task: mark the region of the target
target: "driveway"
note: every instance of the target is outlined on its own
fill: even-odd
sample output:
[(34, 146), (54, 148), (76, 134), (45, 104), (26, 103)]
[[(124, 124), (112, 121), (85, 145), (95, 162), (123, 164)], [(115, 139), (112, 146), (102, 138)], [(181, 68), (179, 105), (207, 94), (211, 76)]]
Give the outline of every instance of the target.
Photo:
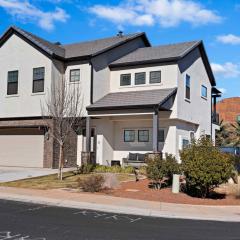
[[(1, 167), (0, 165), (0, 182), (6, 182), (18, 180), (35, 177), (43, 176), (56, 173), (59, 171), (56, 169), (52, 169), (36, 168), (32, 168), (14, 167)], [(63, 170), (65, 171), (69, 171), (73, 169), (67, 168)]]

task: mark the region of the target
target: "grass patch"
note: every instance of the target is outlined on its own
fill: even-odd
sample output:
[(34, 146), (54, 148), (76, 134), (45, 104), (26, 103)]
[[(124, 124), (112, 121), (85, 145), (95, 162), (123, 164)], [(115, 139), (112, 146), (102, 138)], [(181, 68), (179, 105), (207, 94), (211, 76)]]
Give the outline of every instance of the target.
[[(63, 174), (63, 181), (58, 180), (57, 178), (57, 174), (55, 174), (44, 176), (32, 178), (21, 180), (4, 183), (0, 183), (0, 186), (15, 187), (21, 188), (42, 189), (46, 190), (47, 189), (69, 188), (77, 188), (78, 186), (78, 182), (79, 178), (82, 179), (90, 175), (91, 174), (84, 174), (76, 175), (72, 172), (66, 172), (64, 173)], [(120, 182), (125, 181), (135, 180), (134, 176), (127, 174), (117, 174), (118, 179)]]

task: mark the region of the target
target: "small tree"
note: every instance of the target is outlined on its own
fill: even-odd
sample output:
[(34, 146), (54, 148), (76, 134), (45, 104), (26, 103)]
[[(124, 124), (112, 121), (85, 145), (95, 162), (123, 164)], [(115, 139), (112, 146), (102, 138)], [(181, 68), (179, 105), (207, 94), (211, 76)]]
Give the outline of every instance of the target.
[(227, 182), (230, 177), (231, 177), (233, 169), (233, 165), (229, 156), (226, 154), (221, 153), (219, 149), (215, 147), (209, 139), (205, 137), (201, 137), (198, 141), (194, 141), (187, 147), (182, 150), (180, 154), (182, 161), (182, 169), (186, 177), (187, 190), (188, 190), (190, 194), (196, 195), (202, 197), (208, 197), (210, 192), (216, 187), (223, 183)]
[(70, 133), (76, 126), (80, 127), (81, 123), (82, 113), (83, 111), (80, 84), (74, 84), (70, 86), (66, 83), (65, 79), (62, 77), (56, 84), (52, 84), (52, 87), (44, 103), (41, 103), (42, 113), (43, 118), (46, 122), (46, 127), (47, 125), (49, 129), (49, 118), (53, 120), (52, 129), (48, 132), (58, 143), (60, 148), (59, 152), (58, 167), (59, 171), (58, 174), (58, 178), (62, 181), (62, 171), (64, 164), (64, 149), (65, 143)]

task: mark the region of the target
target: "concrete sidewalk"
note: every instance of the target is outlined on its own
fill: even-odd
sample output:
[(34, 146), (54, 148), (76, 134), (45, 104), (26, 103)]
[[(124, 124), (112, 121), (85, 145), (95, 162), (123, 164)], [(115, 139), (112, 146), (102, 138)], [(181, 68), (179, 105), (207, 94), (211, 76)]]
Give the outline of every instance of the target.
[(63, 189), (49, 190), (42, 190), (24, 189), (4, 187), (0, 187), (0, 199), (4, 199), (18, 201), (29, 202), (55, 206), (82, 209), (90, 209), (98, 211), (111, 212), (123, 214), (129, 214), (145, 216), (159, 217), (202, 220), (224, 221), (229, 222), (240, 222), (240, 206), (214, 206), (192, 205), (178, 204), (147, 201), (123, 198), (108, 196), (104, 195), (75, 192), (68, 191)]

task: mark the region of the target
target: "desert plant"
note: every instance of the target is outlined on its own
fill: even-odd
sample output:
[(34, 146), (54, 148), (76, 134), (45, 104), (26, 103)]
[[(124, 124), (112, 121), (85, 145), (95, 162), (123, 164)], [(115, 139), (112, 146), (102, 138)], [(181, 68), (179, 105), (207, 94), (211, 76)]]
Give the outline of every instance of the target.
[(194, 141), (187, 147), (182, 150), (180, 154), (182, 161), (182, 169), (186, 177), (186, 188), (189, 194), (201, 197), (208, 197), (210, 192), (216, 187), (223, 183), (227, 182), (230, 177), (231, 177), (233, 169), (233, 165), (229, 156), (229, 155), (220, 152), (220, 150), (212, 144), (211, 140), (205, 137), (201, 137), (198, 141)]
[(99, 192), (103, 187), (105, 180), (104, 176), (99, 174), (95, 174), (97, 175), (91, 175), (82, 179), (83, 178), (79, 178), (78, 181), (78, 185), (83, 191), (88, 192)]

